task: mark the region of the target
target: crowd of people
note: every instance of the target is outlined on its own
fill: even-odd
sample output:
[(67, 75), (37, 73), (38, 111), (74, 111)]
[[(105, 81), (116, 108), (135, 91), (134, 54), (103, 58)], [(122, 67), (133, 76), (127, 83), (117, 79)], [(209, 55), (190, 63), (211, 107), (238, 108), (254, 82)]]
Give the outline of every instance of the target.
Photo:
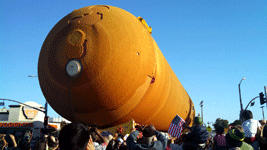
[(38, 141), (36, 143), (34, 147), (30, 146), (30, 142), (32, 137), (32, 132), (28, 138), (15, 138), (12, 134), (0, 135), (0, 144), (2, 149), (23, 149), (30, 150), (28, 149), (45, 150), (147, 150), (145, 149), (154, 150), (239, 150), (267, 150), (267, 126), (265, 121), (260, 122), (253, 119), (252, 111), (246, 110), (243, 114), (244, 120), (242, 124), (231, 124), (227, 133), (223, 126), (217, 125), (215, 129), (216, 133), (214, 137), (210, 136), (200, 117), (195, 117), (194, 122), (192, 127), (187, 126), (183, 126), (183, 130), (180, 137), (165, 136), (162, 132), (156, 130), (156, 128), (152, 125), (147, 126), (141, 125), (136, 126), (129, 134), (123, 135), (119, 131), (113, 135), (107, 135), (103, 136), (99, 130), (95, 127), (89, 127), (80, 122), (74, 122), (66, 125), (61, 129), (58, 137), (50, 135), (45, 135)]
[(33, 149), (40, 150), (54, 150), (58, 149), (58, 141), (56, 137), (52, 135), (44, 135), (42, 138), (35, 142), (35, 143), (34, 147), (32, 141), (33, 135), (31, 129), (30, 131), (26, 133), (22, 136), (23, 135), (14, 136), (14, 135), (10, 133), (6, 134), (0, 134), (0, 149), (3, 150), (35, 150)]
[(252, 150), (267, 149), (267, 144), (266, 140), (267, 134), (267, 126), (265, 126), (266, 122), (264, 120), (261, 125), (258, 121), (253, 119), (252, 111), (247, 110), (243, 113), (244, 121), (242, 124), (232, 124), (226, 134), (224, 126), (218, 125), (215, 127), (216, 135), (213, 137), (210, 136), (200, 117), (195, 117), (194, 122), (192, 127), (184, 127), (184, 131), (179, 138), (175, 137), (166, 137), (161, 132), (157, 131), (153, 125), (145, 126), (138, 126), (128, 135), (121, 135), (118, 133), (108, 140), (102, 136), (97, 130), (90, 127), (86, 127), (84, 124), (77, 122), (68, 125), (63, 128), (59, 136), (59, 148), (63, 150), (72, 149), (86, 149), (99, 150), (97, 149), (106, 150), (147, 150), (145, 149), (154, 150), (232, 150), (236, 149), (247, 150)]

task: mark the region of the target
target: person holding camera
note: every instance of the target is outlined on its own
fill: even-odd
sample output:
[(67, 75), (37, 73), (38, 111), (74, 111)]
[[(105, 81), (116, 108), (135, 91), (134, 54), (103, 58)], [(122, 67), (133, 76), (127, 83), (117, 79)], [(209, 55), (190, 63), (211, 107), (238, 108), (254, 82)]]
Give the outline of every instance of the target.
[[(129, 150), (143, 150), (150, 149), (161, 150), (165, 150), (167, 146), (167, 139), (163, 134), (156, 130), (154, 126), (152, 125), (148, 125), (150, 126), (137, 126), (137, 130), (132, 132), (129, 136), (126, 141), (127, 146)], [(136, 142), (137, 137), (140, 131), (143, 135), (142, 139), (142, 143), (140, 143)], [(153, 141), (153, 136), (155, 135), (157, 139), (157, 141)]]
[(95, 149), (96, 150), (105, 150), (107, 146), (107, 143), (104, 137), (103, 137), (98, 129), (99, 128), (93, 127), (89, 127), (91, 137), (92, 137), (93, 142)]

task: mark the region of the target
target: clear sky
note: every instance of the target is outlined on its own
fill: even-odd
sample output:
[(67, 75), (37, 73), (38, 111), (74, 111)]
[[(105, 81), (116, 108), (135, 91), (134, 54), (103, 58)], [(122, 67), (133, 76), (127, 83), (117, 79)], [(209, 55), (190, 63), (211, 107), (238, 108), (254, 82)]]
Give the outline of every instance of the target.
[[(224, 0), (226, 1), (214, 0), (205, 0), (201, 1), (191, 0), (160, 1), (156, 0), (150, 1), (128, 1), (78, 0), (74, 1), (66, 0), (62, 1), (40, 0), (0, 0), (0, 98), (14, 99), (22, 102), (33, 101), (43, 105), (45, 104), (45, 99), (40, 88), (38, 78), (29, 78), (28, 75), (37, 75), (37, 71), (38, 59), (42, 44), (49, 32), (58, 21), (73, 10), (92, 5), (103, 4), (119, 7), (131, 13), (137, 17), (142, 16), (152, 28), (152, 35), (159, 47), (180, 81), (194, 102), (197, 114), (201, 112), (199, 104), (203, 99), (204, 122), (214, 122), (218, 118), (226, 119), (232, 122), (239, 118), (240, 106), (238, 84), (243, 77), (247, 78), (241, 82), (241, 90), (244, 109), (252, 98), (258, 96), (260, 92), (264, 92), (264, 86), (267, 86), (267, 76), (266, 72), (267, 60), (267, 0), (259, 0), (255, 1), (251, 0), (240, 1)], [(262, 119), (262, 111), (258, 98), (255, 105), (249, 108), (253, 113), (255, 119)], [(59, 116), (49, 105), (48, 114), (51, 118)], [(6, 102), (4, 106), (14, 105), (17, 103)], [(267, 117), (266, 107), (264, 107), (265, 115)]]

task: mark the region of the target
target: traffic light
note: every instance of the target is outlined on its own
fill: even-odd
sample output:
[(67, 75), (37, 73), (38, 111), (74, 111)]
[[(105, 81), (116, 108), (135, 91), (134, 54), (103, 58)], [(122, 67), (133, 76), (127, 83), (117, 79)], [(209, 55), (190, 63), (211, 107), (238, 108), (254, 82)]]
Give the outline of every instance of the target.
[(251, 106), (254, 106), (255, 102), (255, 101), (251, 103)]
[(49, 117), (48, 116), (44, 118), (44, 126), (47, 126), (48, 124), (48, 119)]
[(260, 101), (261, 106), (262, 104), (266, 103), (263, 92), (259, 93)]

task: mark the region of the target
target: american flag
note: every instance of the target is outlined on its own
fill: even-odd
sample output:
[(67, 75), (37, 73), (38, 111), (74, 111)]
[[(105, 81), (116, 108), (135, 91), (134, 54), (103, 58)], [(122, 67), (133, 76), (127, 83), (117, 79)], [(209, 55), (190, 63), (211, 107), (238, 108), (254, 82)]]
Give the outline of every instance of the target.
[(173, 136), (179, 138), (183, 129), (183, 125), (186, 123), (180, 116), (176, 115), (172, 121), (168, 130), (168, 133)]

